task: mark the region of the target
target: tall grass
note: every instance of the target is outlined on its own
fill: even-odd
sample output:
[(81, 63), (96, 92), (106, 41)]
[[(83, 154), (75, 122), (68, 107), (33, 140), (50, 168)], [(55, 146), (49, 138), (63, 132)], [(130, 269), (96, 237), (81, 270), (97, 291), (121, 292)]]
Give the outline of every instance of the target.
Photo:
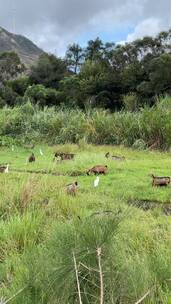
[(73, 256), (74, 254), (76, 260), (82, 301), (83, 304), (93, 303), (94, 304), (100, 303), (101, 288), (100, 283), (97, 249), (101, 248), (101, 265), (103, 278), (104, 304), (112, 304), (123, 303), (125, 304), (134, 303), (138, 300), (145, 294), (149, 292), (148, 298), (143, 303), (167, 303), (168, 297), (171, 290), (169, 282), (171, 275), (170, 237), (163, 219), (159, 224), (153, 217), (143, 215), (131, 210), (132, 216), (123, 212), (119, 214), (117, 212), (111, 216), (105, 216), (90, 218), (82, 221), (76, 220), (71, 223), (55, 224), (52, 233), (46, 240), (43, 247), (35, 251), (31, 251), (23, 262), (23, 267), (28, 270), (24, 272), (22, 277), (18, 273), (16, 276), (14, 293), (26, 286), (25, 290), (18, 296), (14, 302), (15, 304), (23, 303), (74, 304), (80, 303), (79, 301)]
[(157, 105), (151, 108), (146, 107), (137, 112), (125, 112), (127, 111), (116, 112), (112, 114), (104, 110), (88, 110), (86, 113), (78, 109), (64, 109), (66, 110), (51, 108), (40, 109), (36, 106), (33, 106), (29, 103), (19, 107), (11, 108), (4, 108), (0, 110), (0, 126), (1, 144), (10, 144), (15, 136), (16, 143), (21, 142), (41, 142), (43, 141), (52, 144), (77, 143), (84, 139), (86, 142), (96, 144), (122, 144), (127, 146), (131, 146), (138, 142), (144, 142), (144, 146), (155, 148), (166, 149), (170, 148), (171, 144), (171, 98), (167, 97), (158, 101)]

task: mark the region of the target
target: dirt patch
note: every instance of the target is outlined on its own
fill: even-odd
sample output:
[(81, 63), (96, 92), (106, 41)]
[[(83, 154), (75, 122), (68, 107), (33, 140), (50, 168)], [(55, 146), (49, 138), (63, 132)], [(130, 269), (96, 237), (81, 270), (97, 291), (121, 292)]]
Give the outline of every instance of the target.
[(166, 215), (171, 215), (171, 202), (169, 201), (165, 202), (149, 200), (143, 199), (145, 200), (134, 199), (136, 200), (130, 200), (129, 199), (128, 204), (136, 207), (141, 209), (145, 211), (152, 210), (156, 209), (157, 208), (161, 210)]
[(38, 171), (30, 170), (25, 170), (17, 169), (13, 169), (9, 171), (14, 172), (24, 173), (37, 174), (47, 175), (58, 176), (81, 176), (85, 175), (85, 172), (79, 171), (69, 171), (65, 173), (59, 172), (54, 172), (47, 170), (36, 170)]
[(100, 211), (92, 213), (90, 216), (91, 217), (97, 216), (98, 217), (106, 216), (110, 216), (114, 214), (114, 212), (110, 210), (106, 210), (104, 211)]
[(83, 176), (87, 175), (86, 172), (78, 171), (69, 171), (71, 172), (67, 172), (66, 175), (73, 176), (73, 177), (76, 176)]

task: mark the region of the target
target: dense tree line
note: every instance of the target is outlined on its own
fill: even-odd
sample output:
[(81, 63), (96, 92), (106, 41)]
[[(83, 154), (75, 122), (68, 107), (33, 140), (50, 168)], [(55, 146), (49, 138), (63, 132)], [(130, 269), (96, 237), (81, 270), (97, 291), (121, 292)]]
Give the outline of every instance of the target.
[(88, 41), (87, 46), (84, 48), (77, 44), (69, 45), (64, 58), (58, 58), (51, 54), (44, 54), (40, 56), (38, 63), (26, 72), (18, 57), (15, 53), (4, 53), (0, 55), (0, 105), (8, 104), (12, 106), (18, 103), (23, 103), (29, 100), (34, 103), (38, 103), (42, 106), (46, 105), (49, 106), (54, 105), (77, 106), (81, 108), (92, 107), (103, 107), (111, 110), (120, 109), (124, 107), (129, 110), (135, 110), (147, 104), (154, 105), (157, 96), (171, 93), (171, 30), (168, 31), (159, 33), (156, 37), (145, 37), (123, 45), (116, 45), (113, 43), (104, 43), (98, 38)]

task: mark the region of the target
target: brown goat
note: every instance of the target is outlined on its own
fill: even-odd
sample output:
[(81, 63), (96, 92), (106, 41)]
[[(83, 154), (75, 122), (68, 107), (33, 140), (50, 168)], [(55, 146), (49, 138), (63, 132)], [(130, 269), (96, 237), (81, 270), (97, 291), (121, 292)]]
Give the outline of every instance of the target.
[(110, 155), (110, 154), (108, 151), (105, 155), (106, 158), (111, 158), (112, 160), (121, 161), (125, 160), (125, 157), (124, 156)]
[(153, 179), (152, 184), (152, 186), (167, 186), (169, 185), (171, 180), (170, 177), (157, 177), (152, 174), (153, 175), (151, 175)]
[(97, 175), (95, 174), (106, 174), (108, 170), (108, 167), (106, 166), (98, 165), (96, 166), (95, 166), (87, 171), (87, 175), (93, 174)]
[(78, 186), (78, 182), (73, 182), (75, 183), (69, 184), (65, 187), (67, 187), (67, 194), (75, 196), (77, 191)]
[(60, 157), (61, 160), (70, 160), (74, 159), (75, 154), (62, 152), (56, 152), (54, 156), (54, 159)]
[(28, 162), (32, 163), (30, 162), (35, 162), (36, 158), (35, 160), (35, 156), (33, 152), (29, 157), (28, 160)]

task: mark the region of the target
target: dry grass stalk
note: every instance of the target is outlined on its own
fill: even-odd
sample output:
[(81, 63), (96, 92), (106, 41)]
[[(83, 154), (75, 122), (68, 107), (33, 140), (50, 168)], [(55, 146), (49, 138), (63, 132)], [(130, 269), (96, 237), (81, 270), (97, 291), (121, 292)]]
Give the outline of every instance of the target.
[(100, 304), (103, 304), (104, 302), (104, 292), (103, 279), (103, 275), (101, 263), (101, 253), (102, 251), (100, 246), (98, 249), (97, 247), (97, 252), (98, 264), (99, 268), (100, 284)]
[(74, 252), (73, 253), (74, 266), (75, 270), (77, 285), (79, 299), (79, 303), (82, 304), (81, 293), (79, 280), (78, 271), (76, 260)]
[(144, 294), (144, 296), (139, 299), (135, 304), (139, 304), (143, 302), (148, 296), (151, 292), (154, 287), (150, 289)]

